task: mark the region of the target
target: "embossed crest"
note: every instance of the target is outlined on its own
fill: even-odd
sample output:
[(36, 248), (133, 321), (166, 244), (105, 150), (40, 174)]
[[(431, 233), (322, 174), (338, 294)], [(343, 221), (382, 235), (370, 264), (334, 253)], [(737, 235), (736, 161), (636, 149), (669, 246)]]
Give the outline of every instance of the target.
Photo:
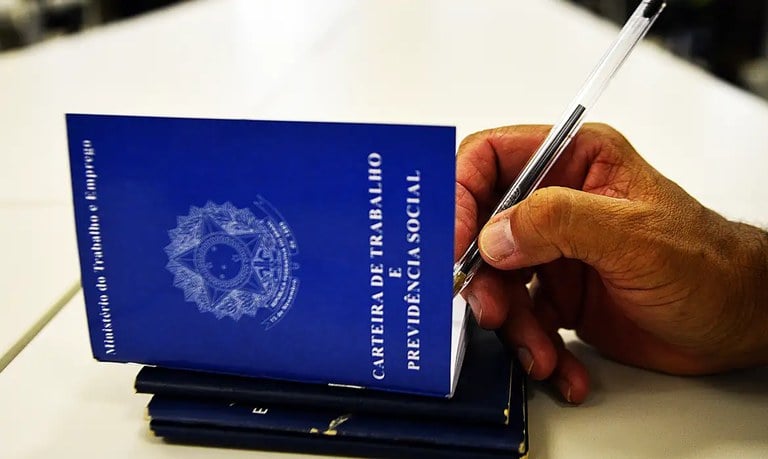
[(281, 320), (292, 305), (298, 290), (299, 282), (293, 273), (299, 268), (294, 259), (298, 252), (298, 247), (290, 228), (279, 213), (265, 199), (259, 198), (254, 203), (257, 213), (247, 208), (239, 209), (227, 201), (220, 205), (210, 202), (200, 208), (192, 206), (188, 215), (177, 217), (177, 227), (169, 231), (171, 242), (165, 249), (169, 260), (166, 267), (174, 276), (174, 285), (182, 290), (186, 301), (196, 303), (200, 312), (211, 312), (218, 318), (229, 317), (237, 321), (243, 316), (268, 315), (262, 322), (267, 330)]

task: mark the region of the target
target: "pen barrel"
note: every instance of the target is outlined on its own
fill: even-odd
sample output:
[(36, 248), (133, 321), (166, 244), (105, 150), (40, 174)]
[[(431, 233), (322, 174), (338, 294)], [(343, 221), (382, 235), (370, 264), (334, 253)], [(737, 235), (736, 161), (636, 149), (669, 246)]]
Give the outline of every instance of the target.
[[(599, 97), (612, 78), (638, 43), (646, 34), (666, 5), (663, 0), (643, 0), (621, 30), (617, 39), (609, 48), (587, 79), (582, 88), (558, 122), (552, 129), (542, 144), (526, 164), (494, 211), (493, 215), (500, 213), (518, 203), (530, 195), (537, 187), (583, 124), (586, 114)], [(483, 262), (476, 239), (454, 266), (454, 295), (458, 294), (470, 281)]]
[(582, 88), (544, 141), (524, 167), (492, 214), (498, 213), (521, 201), (533, 192), (582, 125), (588, 111), (594, 104), (635, 47), (648, 31), (666, 5), (663, 0), (643, 0), (623, 27), (616, 39), (608, 49), (587, 79)]
[(542, 144), (526, 164), (496, 208), (493, 212), (494, 215), (507, 209), (523, 200), (533, 192), (561, 154), (569, 144), (575, 134), (583, 123), (586, 108), (581, 105), (576, 105), (550, 132)]
[(620, 67), (624, 63), (635, 47), (647, 33), (666, 5), (664, 1), (650, 0), (643, 0), (622, 28), (618, 36), (605, 53), (586, 81), (570, 106), (582, 105), (590, 110), (594, 104)]

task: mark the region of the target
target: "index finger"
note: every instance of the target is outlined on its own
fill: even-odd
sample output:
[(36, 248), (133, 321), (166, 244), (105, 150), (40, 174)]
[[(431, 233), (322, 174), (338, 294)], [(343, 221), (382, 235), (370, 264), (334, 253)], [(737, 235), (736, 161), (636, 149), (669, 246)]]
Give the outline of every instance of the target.
[[(459, 147), (457, 155), (456, 184), (456, 208), (455, 259), (459, 258), (477, 235), (481, 226), (489, 217), (491, 212), (525, 164), (544, 140), (552, 127), (548, 125), (520, 125), (492, 129), (473, 134), (464, 139)], [(587, 136), (587, 141), (581, 136), (577, 136), (562, 155), (568, 160), (560, 160), (552, 168), (543, 184), (554, 184), (576, 188), (581, 188), (588, 170), (589, 158), (595, 156), (595, 152), (590, 150), (600, 142), (591, 142), (596, 136)], [(580, 151), (586, 154), (574, 155), (574, 151)]]
[(464, 139), (460, 145), (457, 154), (456, 183), (456, 210), (455, 259), (461, 256), (477, 234), (481, 220), (486, 220), (497, 198), (500, 188), (509, 184), (531, 155), (544, 139), (550, 128), (549, 126), (516, 126), (488, 130), (473, 134)]

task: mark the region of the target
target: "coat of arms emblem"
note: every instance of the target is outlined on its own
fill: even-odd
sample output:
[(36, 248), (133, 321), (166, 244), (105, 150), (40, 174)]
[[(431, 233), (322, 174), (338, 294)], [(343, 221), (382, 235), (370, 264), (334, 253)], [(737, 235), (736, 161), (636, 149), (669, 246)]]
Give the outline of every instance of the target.
[(174, 276), (174, 285), (182, 290), (186, 301), (196, 303), (200, 312), (210, 312), (220, 319), (226, 316), (238, 321), (242, 316), (266, 315), (262, 323), (268, 329), (281, 320), (292, 305), (297, 293), (299, 282), (294, 273), (298, 266), (294, 259), (298, 252), (298, 247), (290, 228), (280, 214), (264, 198), (258, 198), (254, 203), (257, 213), (248, 208), (240, 209), (228, 202), (219, 205), (208, 201), (203, 207), (191, 207), (188, 215), (177, 217), (177, 227), (169, 231), (171, 242), (165, 249), (169, 260), (166, 267)]

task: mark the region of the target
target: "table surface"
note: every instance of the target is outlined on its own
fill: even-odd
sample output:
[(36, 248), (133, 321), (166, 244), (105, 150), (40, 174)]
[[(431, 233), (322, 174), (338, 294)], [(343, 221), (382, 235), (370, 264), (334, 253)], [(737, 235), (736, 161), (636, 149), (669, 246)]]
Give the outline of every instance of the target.
[[(519, 123), (553, 122), (616, 33), (616, 28), (568, 4), (552, 0), (528, 1), (288, 1), (210, 0), (191, 3), (0, 57), (0, 74), (8, 91), (1, 106), (0, 213), (5, 251), (1, 286), (6, 300), (0, 310), (0, 337), (22, 335), (77, 280), (63, 112), (89, 112), (268, 119), (334, 120), (455, 124), (460, 136), (491, 126)], [(677, 457), (765, 457), (768, 453), (768, 371), (763, 369), (705, 378), (676, 378), (629, 368), (604, 360), (567, 333), (568, 345), (589, 365), (594, 383), (593, 393), (583, 407), (564, 407), (544, 385), (534, 384), (529, 407), (532, 457), (672, 456)], [(608, 122), (622, 130), (648, 161), (705, 204), (730, 217), (765, 225), (768, 190), (762, 177), (768, 163), (768, 104), (722, 83), (647, 42), (639, 47), (588, 118)], [(99, 364), (91, 360), (81, 296), (70, 302), (0, 375), (0, 457), (94, 456), (108, 452), (112, 457), (267, 456), (271, 454), (166, 445), (148, 436), (142, 413), (147, 398), (131, 394), (135, 366)]]
[(0, 288), (4, 300), (0, 306), (0, 368), (16, 352), (19, 345), (79, 279), (65, 132), (64, 114), (74, 112), (253, 118), (260, 101), (319, 43), (346, 10), (350, 2), (288, 2), (210, 1), (193, 2), (136, 20), (130, 20), (18, 51), (0, 54), (0, 73), (5, 90), (0, 108), (0, 214), (0, 249), (5, 261), (0, 268)]
[(0, 370), (33, 335), (34, 329), (39, 329), (40, 322), (55, 312), (57, 301), (77, 286), (78, 272), (74, 225), (70, 206), (63, 204), (29, 205), (0, 202), (0, 251), (3, 255), (3, 262), (0, 268), (0, 290), (2, 297), (0, 308)]

